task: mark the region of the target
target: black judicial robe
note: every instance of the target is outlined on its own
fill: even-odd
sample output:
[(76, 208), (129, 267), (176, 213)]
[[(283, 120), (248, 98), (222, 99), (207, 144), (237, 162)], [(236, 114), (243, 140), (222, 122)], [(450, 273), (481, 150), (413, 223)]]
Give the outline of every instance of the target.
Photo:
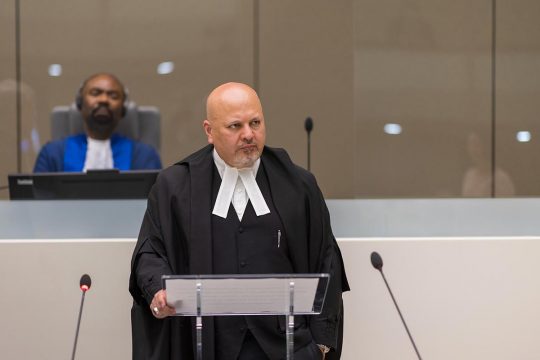
[[(213, 145), (208, 145), (160, 173), (149, 195), (148, 204), (132, 259), (129, 288), (134, 300), (131, 312), (133, 359), (194, 359), (193, 319), (186, 317), (170, 317), (162, 320), (154, 318), (148, 306), (157, 291), (161, 289), (161, 274), (212, 274), (212, 238), (211, 229), (212, 203)], [(341, 293), (349, 289), (340, 252), (331, 229), (329, 215), (324, 199), (312, 174), (294, 164), (283, 149), (265, 147), (260, 159), (266, 171), (273, 201), (283, 225), (289, 248), (291, 262), (296, 273), (330, 273), (331, 278), (322, 314), (308, 317), (310, 329), (315, 342), (331, 346), (340, 352), (342, 339), (340, 328), (342, 319), (342, 308)], [(213, 319), (206, 316), (203, 320), (203, 358), (207, 360), (214, 359)]]

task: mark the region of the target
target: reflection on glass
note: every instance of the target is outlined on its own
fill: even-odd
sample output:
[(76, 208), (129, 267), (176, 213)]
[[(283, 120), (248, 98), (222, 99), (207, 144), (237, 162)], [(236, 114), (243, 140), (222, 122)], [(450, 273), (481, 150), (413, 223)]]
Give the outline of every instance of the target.
[[(21, 137), (19, 146), (21, 151), (21, 161), (23, 169), (33, 163), (34, 159), (40, 148), (40, 140), (37, 128), (37, 115), (35, 93), (32, 87), (25, 83), (20, 83), (21, 107), (23, 110), (21, 113)], [(5, 79), (0, 81), (0, 109), (5, 109), (9, 108), (8, 103), (14, 99), (17, 92), (17, 83), (15, 79)], [(16, 118), (15, 114), (9, 117), (9, 121), (14, 121), (5, 125), (7, 125), (15, 127)], [(16, 157), (15, 152), (11, 156)], [(15, 169), (10, 169), (10, 171), (15, 171)]]
[(170, 61), (166, 61), (168, 62), (163, 62), (158, 65), (157, 69), (157, 73), (161, 75), (164, 75), (172, 73), (174, 70), (174, 62)]
[[(477, 133), (473, 132), (468, 135), (467, 142), (467, 148), (468, 154), (471, 164), (464, 174), (462, 185), (462, 195), (468, 197), (488, 197), (492, 196), (492, 173), (490, 152), (486, 143)], [(516, 193), (514, 184), (511, 178), (507, 172), (499, 167), (495, 167), (495, 196), (500, 196), (505, 197), (512, 196)]]
[(401, 125), (393, 123), (386, 123), (384, 127), (384, 131), (386, 134), (395, 135), (401, 134), (402, 130), (402, 129)]
[(529, 142), (531, 139), (531, 133), (528, 131), (520, 131), (516, 133), (516, 138), (518, 142)]
[(48, 72), (49, 76), (53, 77), (57, 77), (61, 76), (62, 72), (62, 66), (59, 64), (51, 64), (48, 69)]

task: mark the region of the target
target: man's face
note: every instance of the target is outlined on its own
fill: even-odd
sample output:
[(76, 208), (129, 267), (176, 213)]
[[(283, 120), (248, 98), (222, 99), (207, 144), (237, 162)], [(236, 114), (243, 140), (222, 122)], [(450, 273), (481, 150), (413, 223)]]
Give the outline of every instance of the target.
[(250, 167), (260, 156), (263, 150), (265, 142), (265, 123), (261, 105), (256, 93), (249, 88), (232, 88), (220, 95), (218, 100), (209, 102), (209, 118), (203, 123), (209, 143), (213, 144), (220, 157), (231, 167), (239, 168)]
[(125, 96), (123, 89), (116, 79), (104, 74), (105, 75), (99, 75), (88, 80), (82, 90), (82, 98), (81, 111), (85, 124), (86, 131), (90, 137), (101, 140), (107, 139), (111, 136), (122, 116), (122, 108)]

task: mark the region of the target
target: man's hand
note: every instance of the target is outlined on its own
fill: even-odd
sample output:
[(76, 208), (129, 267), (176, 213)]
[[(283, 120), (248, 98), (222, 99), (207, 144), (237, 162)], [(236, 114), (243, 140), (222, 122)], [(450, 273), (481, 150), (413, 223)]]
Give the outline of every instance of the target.
[(162, 319), (168, 316), (174, 315), (176, 312), (174, 308), (167, 305), (166, 296), (166, 291), (162, 289), (157, 292), (154, 296), (150, 305), (150, 309), (153, 315), (157, 318)]
[(317, 344), (318, 347), (322, 354), (322, 360), (325, 360), (326, 356), (326, 355), (330, 350), (330, 348), (326, 346), (321, 344)]

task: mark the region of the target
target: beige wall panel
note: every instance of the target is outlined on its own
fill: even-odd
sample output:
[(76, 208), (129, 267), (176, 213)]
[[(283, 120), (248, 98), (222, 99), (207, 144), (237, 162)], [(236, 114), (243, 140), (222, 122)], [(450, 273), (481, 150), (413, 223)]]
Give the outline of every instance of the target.
[(98, 239), (90, 240), (78, 239), (74, 240), (0, 241), (0, 281), (18, 300), (15, 306), (14, 296), (4, 296), (0, 299), (2, 322), (0, 329), (0, 359), (35, 359), (50, 360), (71, 358), (82, 293), (79, 288), (80, 277), (86, 273), (91, 276), (92, 285), (85, 298), (75, 359), (131, 359), (131, 330), (130, 311), (132, 299), (128, 291), (129, 275), (129, 262), (134, 246), (134, 240), (124, 241), (120, 239)]
[[(225, 7), (220, 1), (129, 1), (74, 1), (54, 0), (46, 2), (31, 0), (22, 2), (21, 16), (23, 29), (22, 49), (23, 80), (33, 88), (38, 96), (36, 121), (42, 144), (49, 139), (49, 113), (53, 106), (71, 103), (82, 80), (92, 73), (106, 71), (117, 74), (129, 89), (131, 99), (140, 105), (153, 105), (160, 108), (162, 115), (162, 159), (166, 167), (207, 143), (202, 128), (205, 109), (205, 97), (213, 87), (222, 82), (232, 80), (251, 82), (253, 74), (253, 43), (252, 2), (247, 0), (229, 1)], [(157, 65), (164, 61), (174, 61), (175, 69), (170, 75), (157, 75)], [(59, 77), (50, 77), (46, 71), (51, 63), (63, 64), (63, 74)], [(24, 165), (27, 170), (33, 166), (33, 161)]]
[(307, 167), (307, 141), (304, 125), (305, 118), (310, 115), (314, 121), (314, 129), (311, 136), (311, 170), (316, 176), (324, 195), (331, 198), (347, 198), (353, 195), (353, 164), (355, 160), (354, 147), (352, 92), (353, 88), (352, 39), (352, 1), (344, 0), (330, 2), (322, 0), (289, 2), (260, 1), (260, 91), (268, 128), (268, 145), (286, 148), (294, 161), (303, 167)]
[[(463, 359), (501, 360), (516, 359), (531, 360), (540, 358), (538, 335), (540, 331), (540, 285), (534, 276), (540, 272), (537, 255), (540, 250), (540, 237), (456, 237), (452, 238), (414, 237), (410, 238), (353, 238), (337, 239), (343, 254), (352, 291), (344, 294), (345, 326), (342, 360), (414, 360), (416, 356), (380, 275), (370, 264), (369, 258), (372, 251), (378, 251), (384, 259), (384, 271), (421, 355), (426, 359), (448, 360)], [(5, 359), (37, 359), (48, 360), (67, 359), (71, 353), (80, 301), (79, 278), (85, 272), (92, 276), (93, 284), (86, 296), (77, 349), (76, 359), (131, 359), (130, 309), (132, 300), (127, 290), (130, 260), (135, 240), (107, 239), (48, 240), (28, 241), (20, 240), (0, 242), (0, 286), (19, 296), (16, 302), (13, 296), (0, 296), (0, 358)]]
[(540, 345), (536, 337), (540, 329), (540, 312), (537, 305), (540, 300), (540, 287), (534, 276), (539, 270), (537, 255), (540, 250), (540, 239), (536, 237), (499, 237), (491, 238), (471, 237), (439, 238), (429, 237), (421, 238), (338, 239), (346, 264), (352, 292), (344, 294), (345, 330), (343, 360), (413, 360), (417, 358), (380, 273), (371, 266), (370, 255), (373, 250), (379, 252), (385, 262), (383, 270), (422, 358), (442, 360), (505, 360), (510, 359), (531, 360), (540, 358)]
[[(540, 195), (540, 90), (539, 74), (540, 70), (540, 2), (531, 0), (497, 2), (497, 52), (496, 115), (496, 149), (495, 158), (499, 171), (512, 180), (515, 185), (517, 196), (536, 196)], [(531, 135), (531, 141), (526, 143), (517, 142), (516, 135), (517, 131), (529, 131)], [(496, 183), (497, 189), (504, 185), (504, 176)]]
[(15, 79), (16, 75), (15, 60), (15, 9), (14, 2), (10, 1), (1, 1), (0, 4), (0, 188), (0, 199), (4, 199), (8, 198), (8, 189), (3, 187), (7, 186), (7, 173), (17, 172), (17, 162), (16, 153), (17, 146), (16, 89), (16, 84)]
[[(354, 13), (355, 33), (354, 92), (356, 147), (355, 197), (438, 197), (461, 196), (463, 179), (467, 168), (473, 164), (466, 150), (467, 138), (472, 131), (489, 134), (490, 118), (490, 89), (491, 1), (436, 1), (418, 0), (405, 2), (396, 0), (377, 2), (356, 0)], [(385, 123), (396, 123), (402, 126), (401, 135), (387, 135), (383, 130)]]

